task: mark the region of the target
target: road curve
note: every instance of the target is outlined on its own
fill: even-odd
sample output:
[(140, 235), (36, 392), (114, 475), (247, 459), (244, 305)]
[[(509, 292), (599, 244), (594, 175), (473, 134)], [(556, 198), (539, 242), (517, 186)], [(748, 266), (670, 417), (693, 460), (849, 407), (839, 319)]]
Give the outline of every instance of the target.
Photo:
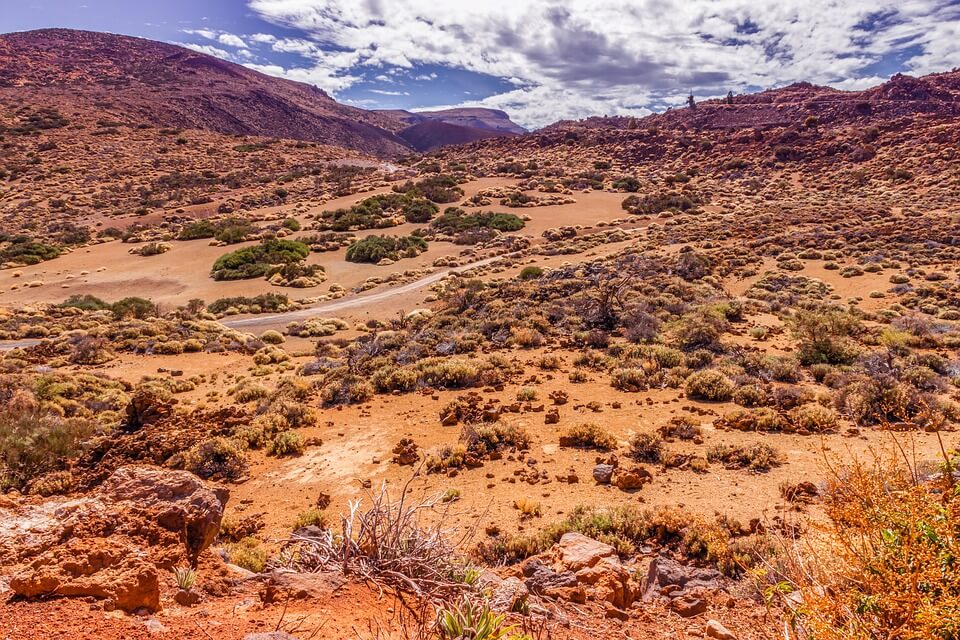
[(371, 305), (411, 292), (434, 283), (452, 273), (490, 264), (504, 256), (494, 256), (468, 264), (441, 270), (409, 283), (386, 289), (382, 291), (321, 303), (306, 308), (270, 315), (259, 315), (242, 318), (228, 319), (221, 319), (220, 323), (231, 328), (246, 328), (276, 326), (290, 321), (334, 313), (349, 309)]

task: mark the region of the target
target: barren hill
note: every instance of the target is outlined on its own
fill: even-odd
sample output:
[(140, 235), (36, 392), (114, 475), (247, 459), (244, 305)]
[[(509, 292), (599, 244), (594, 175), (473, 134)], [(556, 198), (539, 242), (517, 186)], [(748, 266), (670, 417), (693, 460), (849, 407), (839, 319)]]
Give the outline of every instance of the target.
[(142, 124), (206, 130), (221, 133), (317, 141), (379, 155), (396, 155), (408, 151), (406, 143), (395, 135), (396, 122), (380, 114), (339, 104), (322, 90), (306, 84), (271, 77), (236, 64), (173, 45), (121, 35), (62, 29), (46, 29), (0, 36), (0, 94), (50, 106), (71, 105), (102, 111), (105, 117)]

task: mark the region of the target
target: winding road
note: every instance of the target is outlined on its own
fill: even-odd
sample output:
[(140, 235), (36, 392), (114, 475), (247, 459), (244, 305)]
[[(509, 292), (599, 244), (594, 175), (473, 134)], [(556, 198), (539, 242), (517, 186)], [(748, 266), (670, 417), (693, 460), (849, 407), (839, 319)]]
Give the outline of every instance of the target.
[[(332, 301), (320, 303), (306, 308), (270, 315), (257, 315), (239, 318), (223, 319), (219, 322), (227, 327), (249, 329), (276, 327), (292, 321), (380, 303), (394, 297), (406, 294), (432, 284), (453, 273), (489, 264), (503, 257), (498, 255), (460, 266), (443, 269), (412, 282), (400, 285), (376, 292), (363, 294)], [(37, 338), (11, 341), (0, 341), (0, 352), (17, 348), (26, 348), (41, 343)]]
[(361, 294), (351, 297), (317, 304), (306, 308), (270, 315), (258, 315), (241, 318), (219, 320), (222, 325), (233, 328), (268, 327), (275, 326), (294, 320), (309, 318), (323, 314), (329, 314), (358, 307), (362, 307), (385, 301), (391, 298), (415, 291), (438, 281), (450, 274), (489, 264), (503, 257), (498, 255), (461, 266), (446, 268), (409, 283), (389, 288), (375, 293)]

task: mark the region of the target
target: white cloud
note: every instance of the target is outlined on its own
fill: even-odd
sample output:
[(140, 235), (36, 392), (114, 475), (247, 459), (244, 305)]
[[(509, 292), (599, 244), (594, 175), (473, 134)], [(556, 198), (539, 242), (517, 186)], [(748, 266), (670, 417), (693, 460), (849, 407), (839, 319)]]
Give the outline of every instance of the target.
[(363, 78), (343, 73), (339, 75), (321, 67), (305, 68), (296, 68), (286, 69), (278, 65), (272, 64), (262, 65), (264, 64), (244, 63), (246, 67), (262, 73), (295, 81), (312, 84), (332, 94), (351, 86)]
[(181, 29), (182, 32), (192, 35), (196, 35), (223, 45), (239, 49), (244, 49), (248, 48), (247, 43), (238, 35), (227, 32), (204, 28), (202, 29)]
[(271, 34), (261, 33), (255, 33), (248, 37), (253, 42), (261, 44), (271, 44), (277, 40), (277, 38)]
[(411, 94), (406, 91), (393, 91), (377, 89), (369, 89), (370, 93), (373, 93), (386, 96), (408, 96)]
[(222, 44), (236, 48), (247, 48), (245, 41), (235, 34), (227, 33), (221, 33), (216, 39)]
[(904, 64), (919, 74), (960, 65), (960, 8), (946, 0), (781, 0), (776, 3), (758, 3), (752, 0), (528, 0), (488, 0), (472, 3), (425, 0), (247, 0), (251, 10), (270, 22), (300, 30), (307, 37), (273, 41), (275, 51), (299, 53), (312, 61), (313, 69), (287, 70), (284, 74), (326, 78), (326, 88), (357, 81), (358, 67), (410, 69), (419, 64), (437, 64), (509, 79), (517, 88), (481, 101), (486, 106), (501, 105), (524, 124), (538, 126), (560, 119), (600, 113), (643, 113), (650, 104), (668, 104), (692, 88), (700, 95), (713, 95), (755, 87), (769, 87), (801, 80), (847, 88), (861, 87), (866, 82), (864, 68), (886, 56), (901, 51), (919, 52)]
[(227, 51), (211, 45), (204, 45), (193, 43), (185, 43), (181, 42), (175, 44), (192, 50), (204, 54), (228, 60), (233, 60), (233, 56)]

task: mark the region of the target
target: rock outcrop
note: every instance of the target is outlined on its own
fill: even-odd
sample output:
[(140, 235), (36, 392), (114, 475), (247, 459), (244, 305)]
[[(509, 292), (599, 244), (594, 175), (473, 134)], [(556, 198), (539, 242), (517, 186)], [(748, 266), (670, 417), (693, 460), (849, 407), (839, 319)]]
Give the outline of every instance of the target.
[(86, 497), (40, 501), (27, 499), (0, 507), (0, 571), (9, 576), (9, 587), (15, 594), (29, 598), (49, 595), (68, 596), (91, 596), (105, 600), (105, 608), (157, 610), (160, 606), (160, 573), (180, 564), (196, 564), (198, 557), (216, 538), (228, 494), (224, 489), (214, 489), (191, 473), (141, 465), (120, 467), (95, 491)]

